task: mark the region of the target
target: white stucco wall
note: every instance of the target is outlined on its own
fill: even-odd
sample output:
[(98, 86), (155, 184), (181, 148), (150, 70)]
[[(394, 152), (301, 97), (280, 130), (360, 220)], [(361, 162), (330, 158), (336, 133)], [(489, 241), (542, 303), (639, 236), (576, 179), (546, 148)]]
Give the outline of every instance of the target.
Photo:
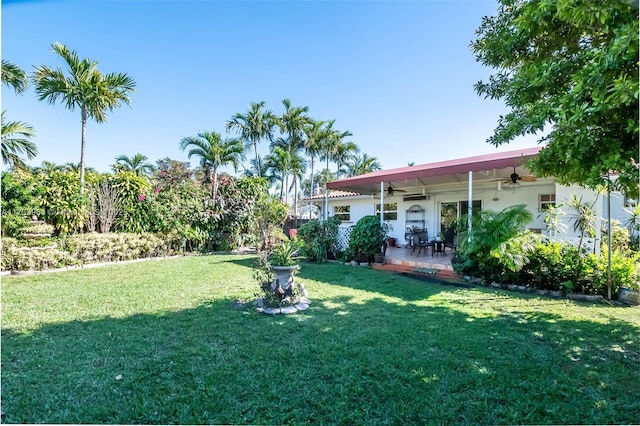
[[(561, 186), (549, 180), (540, 180), (534, 183), (523, 183), (514, 190), (507, 187), (499, 189), (498, 185), (484, 185), (473, 189), (473, 200), (481, 200), (483, 209), (498, 211), (510, 206), (518, 204), (526, 204), (533, 217), (533, 221), (529, 225), (530, 229), (540, 230), (543, 234), (547, 233), (543, 222), (544, 212), (539, 212), (539, 195), (544, 194), (555, 194), (557, 205), (567, 200), (574, 194), (582, 198), (582, 202), (592, 203), (597, 200), (594, 207), (597, 217), (602, 218), (606, 216), (606, 197), (597, 195), (594, 191), (576, 186)], [(384, 197), (384, 203), (398, 203), (398, 219), (389, 222), (393, 229), (389, 234), (396, 238), (398, 245), (406, 245), (405, 232), (406, 209), (416, 204), (425, 209), (425, 224), (431, 238), (438, 234), (440, 223), (440, 207), (442, 202), (451, 202), (466, 201), (468, 197), (467, 185), (457, 188), (431, 188), (426, 192), (430, 194), (428, 200), (403, 201), (402, 194)], [(333, 215), (333, 206), (340, 205), (351, 205), (351, 220), (343, 222), (341, 227), (346, 228), (354, 225), (362, 216), (375, 214), (375, 205), (379, 203), (381, 199), (377, 198), (359, 196), (336, 199), (329, 199), (330, 216)], [(624, 222), (628, 216), (624, 211), (624, 200), (621, 194), (612, 194), (612, 216)], [(566, 215), (561, 219), (566, 226), (566, 233), (557, 236), (562, 239), (576, 241), (580, 234), (574, 232), (571, 220), (571, 212), (565, 208)], [(599, 244), (600, 237), (599, 226), (595, 243)]]

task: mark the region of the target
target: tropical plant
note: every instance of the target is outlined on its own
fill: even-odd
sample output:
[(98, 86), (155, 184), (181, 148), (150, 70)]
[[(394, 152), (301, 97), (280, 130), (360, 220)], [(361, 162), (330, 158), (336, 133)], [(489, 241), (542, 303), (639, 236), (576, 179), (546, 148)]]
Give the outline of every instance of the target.
[(500, 275), (505, 269), (515, 272), (521, 269), (528, 261), (527, 255), (532, 252), (535, 246), (536, 238), (526, 227), (532, 219), (532, 214), (526, 209), (526, 205), (522, 204), (508, 207), (499, 212), (488, 210), (482, 210), (477, 214), (472, 216), (472, 227), (470, 231), (466, 226), (468, 217), (464, 216), (457, 221), (459, 248), (457, 255), (462, 260), (457, 267), (461, 272), (498, 281), (503, 280)]
[(133, 172), (140, 175), (150, 175), (156, 170), (153, 164), (147, 161), (148, 157), (140, 153), (136, 153), (133, 157), (129, 157), (125, 155), (121, 155), (115, 158), (116, 163), (113, 166), (113, 170), (116, 172), (122, 170), (132, 171)]
[(271, 241), (275, 240), (277, 235), (282, 234), (282, 227), (287, 217), (289, 210), (289, 206), (273, 196), (269, 195), (266, 191), (266, 184), (265, 182), (263, 192), (258, 194), (254, 207), (250, 212), (250, 221), (248, 221), (250, 227), (248, 231), (254, 233), (259, 236), (260, 248), (263, 251)]
[(173, 185), (192, 180), (193, 172), (190, 168), (189, 162), (183, 162), (171, 159), (167, 157), (156, 161), (156, 167), (155, 179), (161, 184)]
[(373, 260), (374, 254), (382, 253), (382, 248), (385, 241), (385, 232), (378, 217), (374, 215), (367, 215), (358, 220), (351, 233), (349, 240), (349, 250), (351, 254), (358, 262), (365, 261), (369, 262)]
[(38, 199), (41, 207), (44, 209), (44, 220), (48, 223), (53, 224), (58, 232), (64, 234), (73, 233), (79, 231), (86, 221), (88, 213), (86, 198), (80, 193), (78, 176), (76, 173), (67, 171), (51, 171), (50, 173), (44, 174), (39, 174), (40, 183)]
[(1, 65), (1, 78), (2, 84), (6, 85), (14, 89), (16, 93), (20, 94), (25, 92), (27, 88), (29, 83), (29, 79), (27, 75), (21, 68), (14, 64), (2, 58)]
[(307, 115), (309, 108), (306, 106), (292, 106), (290, 99), (284, 99), (282, 102), (285, 108), (283, 115), (279, 118), (278, 123), (281, 131), (286, 138), (286, 144), (291, 154), (291, 172), (293, 180), (294, 193), (293, 210), (295, 216), (297, 214), (298, 194), (298, 182), (301, 180), (305, 170), (305, 161), (299, 152), (305, 147), (305, 131), (311, 122), (311, 118)]
[(221, 139), (219, 132), (200, 132), (196, 137), (187, 137), (183, 139), (180, 144), (181, 151), (191, 147), (188, 153), (188, 159), (195, 155), (200, 158), (200, 164), (206, 172), (207, 180), (211, 187), (211, 192), (214, 203), (217, 198), (218, 186), (218, 168), (230, 165), (237, 169), (244, 155), (244, 150), (242, 143), (239, 139)]
[(336, 161), (336, 157), (340, 159), (341, 152), (345, 152), (346, 150), (340, 147), (344, 138), (352, 136), (352, 133), (348, 131), (341, 132), (333, 128), (335, 120), (331, 120), (326, 123), (324, 131), (328, 134), (323, 139), (323, 143), (321, 149), (320, 159), (326, 161), (326, 169), (329, 170), (329, 161)]
[(271, 138), (273, 129), (277, 122), (277, 117), (269, 110), (263, 110), (266, 104), (263, 100), (262, 102), (252, 102), (246, 114), (236, 113), (226, 124), (226, 131), (235, 130), (244, 142), (246, 147), (253, 146), (255, 155), (255, 159), (256, 171), (260, 177), (263, 170), (258, 152), (258, 145), (260, 141), (265, 138)]
[(640, 203), (636, 203), (633, 207), (623, 209), (629, 214), (629, 218), (625, 221), (624, 225), (629, 229), (630, 235), (632, 239), (637, 240), (640, 235)]
[(304, 223), (298, 230), (298, 238), (304, 242), (303, 252), (308, 259), (317, 261), (319, 263), (323, 263), (330, 257), (337, 259), (339, 250), (337, 244), (338, 231), (341, 221), (335, 217), (331, 217), (325, 221), (321, 221), (316, 219)]
[(334, 151), (333, 159), (336, 164), (337, 168), (337, 178), (339, 178), (342, 173), (347, 173), (347, 171), (343, 168), (354, 161), (359, 152), (359, 147), (355, 143), (346, 141), (340, 140), (336, 146)]
[(380, 163), (375, 157), (371, 157), (365, 153), (357, 153), (351, 157), (347, 159), (345, 174), (348, 177), (356, 176), (369, 173), (376, 171), (382, 170), (382, 167)]
[(130, 171), (122, 171), (122, 172), (114, 174), (109, 177), (110, 186), (119, 193), (118, 203), (120, 210), (118, 215), (114, 224), (114, 230), (121, 232), (132, 232), (137, 233), (146, 232), (150, 230), (153, 224), (150, 220), (150, 203), (146, 202), (147, 196), (152, 193), (152, 186), (146, 178)]
[(291, 239), (286, 239), (273, 246), (269, 252), (268, 257), (268, 261), (271, 266), (291, 266), (296, 265), (301, 257), (299, 253), (303, 245), (302, 241), (296, 238), (289, 238)]
[(524, 134), (543, 133), (544, 147), (528, 166), (536, 176), (551, 176), (563, 183), (575, 183), (594, 188), (605, 182), (608, 171), (614, 170), (620, 174), (615, 185), (634, 194), (638, 194), (639, 132), (638, 100), (639, 96), (638, 62), (639, 38), (639, 11), (637, 2), (629, 1), (604, 2), (575, 0), (551, 1), (526, 1), (500, 0), (497, 16), (483, 18), (471, 48), (479, 62), (496, 70), (486, 82), (478, 82), (475, 87), (478, 94), (491, 99), (502, 99), (509, 108), (509, 112), (500, 117), (494, 135), (487, 141), (494, 145), (504, 144)]
[(30, 160), (36, 157), (38, 153), (37, 147), (34, 142), (29, 140), (35, 136), (33, 127), (26, 123), (18, 121), (5, 121), (5, 111), (1, 112), (1, 124), (2, 136), (1, 151), (3, 164), (18, 167), (26, 167), (22, 154)]
[(563, 203), (570, 211), (568, 218), (573, 224), (573, 230), (580, 233), (578, 248), (578, 251), (581, 252), (584, 237), (588, 235), (592, 235), (595, 231), (597, 217), (593, 208), (596, 201), (590, 204), (582, 201), (582, 197), (579, 197), (575, 194), (571, 194), (571, 198)]
[(97, 67), (98, 63), (87, 58), (80, 59), (75, 51), (71, 51), (63, 44), (56, 42), (52, 46), (52, 51), (58, 55), (65, 61), (67, 68), (67, 76), (61, 68), (54, 69), (44, 65), (36, 68), (34, 73), (35, 89), (39, 101), (47, 100), (50, 104), (54, 104), (59, 101), (72, 111), (80, 108), (82, 133), (81, 140), (80, 169), (80, 192), (84, 190), (85, 173), (86, 125), (88, 119), (92, 119), (98, 123), (107, 122), (107, 113), (124, 104), (130, 105), (130, 94), (135, 91), (135, 81), (125, 73), (116, 73), (102, 74)]
[(12, 169), (9, 171), (3, 171), (2, 174), (0, 188), (1, 192), (0, 194), (2, 217), (1, 224), (3, 236), (16, 237), (20, 235), (22, 228), (27, 226), (33, 214), (42, 215), (42, 211), (38, 204), (37, 190), (39, 186), (38, 181), (33, 174), (27, 170), (19, 169)]
[(304, 131), (306, 136), (304, 146), (305, 151), (310, 158), (310, 173), (309, 196), (313, 195), (314, 187), (314, 177), (315, 159), (320, 153), (328, 133), (324, 130), (324, 123), (326, 122), (309, 119), (309, 123), (305, 127)]
[(567, 214), (561, 209), (562, 205), (554, 206), (550, 204), (544, 214), (543, 222), (549, 235), (553, 238), (556, 237), (557, 233), (563, 233), (566, 229), (566, 224), (562, 223), (559, 219)]

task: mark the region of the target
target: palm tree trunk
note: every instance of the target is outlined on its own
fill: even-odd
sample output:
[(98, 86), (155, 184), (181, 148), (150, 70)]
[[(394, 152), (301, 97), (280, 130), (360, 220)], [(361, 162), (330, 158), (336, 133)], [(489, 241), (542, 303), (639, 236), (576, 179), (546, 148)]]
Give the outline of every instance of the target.
[(81, 195), (84, 191), (85, 159), (86, 134), (87, 112), (86, 107), (83, 106), (81, 110), (81, 147), (80, 170), (80, 191)]
[(213, 203), (215, 204), (217, 196), (218, 186), (218, 180), (217, 169), (213, 169), (213, 173), (212, 182), (213, 182), (212, 189), (212, 193)]
[(256, 161), (256, 166), (258, 174), (258, 177), (261, 177), (261, 166), (258, 155), (257, 146), (257, 141), (254, 140), (253, 142), (254, 150)]
[(284, 174), (281, 178), (280, 193), (280, 201), (284, 201), (284, 185), (285, 181)]
[(310, 186), (310, 191), (309, 196), (311, 196), (315, 195), (314, 192), (314, 170), (315, 156), (313, 155), (311, 155), (311, 167)]
[(293, 203), (294, 219), (294, 227), (297, 228), (297, 207), (298, 193), (298, 189), (297, 182), (298, 184), (297, 175), (294, 174), (293, 178), (294, 188), (294, 199)]

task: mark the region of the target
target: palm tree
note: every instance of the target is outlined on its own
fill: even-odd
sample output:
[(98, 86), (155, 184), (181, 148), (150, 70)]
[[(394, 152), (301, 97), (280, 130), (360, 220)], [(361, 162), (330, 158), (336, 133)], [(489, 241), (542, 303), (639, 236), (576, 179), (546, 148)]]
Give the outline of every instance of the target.
[(344, 171), (343, 167), (353, 161), (359, 152), (359, 147), (355, 143), (351, 142), (342, 141), (340, 137), (340, 139), (335, 150), (333, 158), (337, 166), (337, 178), (339, 178), (341, 173)]
[(346, 173), (347, 177), (355, 176), (382, 170), (382, 167), (379, 161), (374, 157), (369, 157), (367, 153), (363, 153), (354, 156), (348, 163), (347, 166), (348, 168)]
[(305, 162), (300, 153), (301, 149), (305, 147), (305, 130), (311, 122), (311, 118), (307, 115), (309, 108), (306, 106), (292, 106), (291, 101), (287, 98), (282, 101), (285, 111), (279, 120), (279, 126), (282, 132), (286, 137), (287, 148), (290, 153), (291, 159), (291, 166), (290, 170), (293, 178), (292, 186), (294, 187), (294, 197), (293, 208), (294, 214), (297, 218), (298, 193), (297, 188), (302, 174), (306, 168)]
[(216, 132), (200, 132), (196, 137), (184, 137), (179, 145), (183, 152), (187, 147), (192, 147), (188, 152), (188, 159), (195, 155), (200, 157), (200, 164), (203, 169), (207, 171), (207, 180), (211, 182), (212, 190), (212, 196), (214, 203), (217, 197), (218, 183), (218, 168), (230, 165), (237, 169), (244, 156), (244, 148), (241, 140), (237, 139), (222, 139), (220, 134)]
[(569, 200), (563, 204), (570, 210), (568, 217), (573, 224), (573, 230), (580, 233), (578, 249), (580, 255), (583, 242), (585, 236), (594, 232), (597, 220), (596, 212), (592, 209), (596, 201), (591, 204), (582, 201), (582, 198), (572, 194)]
[(297, 149), (303, 147), (304, 144), (305, 128), (310, 124), (311, 120), (307, 114), (309, 109), (307, 106), (301, 107), (298, 106), (294, 107), (289, 99), (284, 99), (282, 102), (285, 108), (285, 111), (278, 121), (279, 126), (281, 131), (286, 137), (287, 144), (293, 149)]
[(268, 170), (273, 177), (280, 180), (280, 200), (283, 201), (286, 199), (285, 193), (285, 189), (288, 189), (288, 177), (292, 167), (292, 157), (291, 152), (288, 148), (286, 142), (283, 138), (279, 138), (274, 141), (271, 152), (271, 153), (266, 156)]
[(40, 166), (34, 167), (33, 170), (34, 173), (42, 172), (46, 174), (47, 174), (53, 171), (60, 171), (64, 170), (65, 167), (63, 165), (59, 165), (53, 162), (45, 161), (43, 161)]
[(1, 79), (2, 83), (14, 89), (16, 93), (20, 94), (25, 92), (27, 88), (29, 83), (29, 79), (26, 73), (20, 68), (14, 64), (8, 61), (3, 59), (1, 62)]
[(326, 169), (329, 170), (329, 161), (331, 160), (338, 164), (338, 172), (335, 177), (339, 177), (339, 172), (340, 162), (345, 161), (348, 153), (357, 148), (357, 146), (351, 142), (344, 144), (343, 139), (352, 135), (352, 133), (348, 131), (341, 132), (333, 128), (334, 120), (326, 122), (325, 132), (327, 132), (321, 151), (320, 158), (326, 161)]
[(36, 67), (34, 78), (39, 101), (47, 100), (50, 104), (55, 104), (58, 100), (73, 112), (77, 106), (81, 113), (81, 120), (80, 191), (83, 192), (84, 185), (86, 134), (86, 125), (88, 117), (99, 123), (107, 121), (107, 111), (111, 111), (123, 104), (130, 105), (129, 95), (135, 91), (135, 81), (125, 73), (117, 73), (101, 74), (97, 68), (98, 63), (87, 58), (81, 60), (75, 51), (71, 51), (63, 44), (56, 42), (52, 46), (52, 51), (57, 54), (66, 62), (68, 77), (61, 68), (53, 69), (47, 66)]
[(325, 122), (323, 121), (310, 120), (310, 123), (305, 128), (306, 139), (304, 144), (304, 148), (307, 154), (310, 158), (310, 187), (309, 195), (313, 195), (314, 187), (314, 175), (315, 157), (319, 155), (321, 152), (324, 141), (327, 136), (327, 133), (324, 129)]
[(140, 153), (136, 153), (133, 157), (129, 157), (125, 155), (121, 155), (115, 158), (116, 162), (113, 167), (114, 171), (121, 170), (131, 171), (138, 175), (148, 175), (152, 174), (155, 170), (154, 165), (147, 161), (148, 157)]
[(264, 110), (266, 103), (263, 101), (258, 103), (252, 102), (246, 114), (236, 113), (226, 124), (226, 131), (235, 130), (244, 141), (246, 147), (253, 146), (255, 155), (256, 169), (260, 176), (262, 171), (257, 146), (262, 138), (272, 138), (272, 131), (277, 121), (277, 117), (269, 110)]
[[(35, 136), (33, 127), (27, 123), (19, 121), (5, 122), (4, 115), (6, 111), (3, 110), (1, 119), (2, 145), (2, 159), (4, 164), (10, 166), (21, 167), (25, 166), (24, 160), (19, 156), (24, 153), (28, 159), (33, 159), (38, 153), (36, 145), (30, 139)], [(29, 79), (26, 73), (18, 66), (4, 59), (1, 62), (1, 83), (14, 89), (16, 93), (20, 94), (25, 92), (29, 83)]]
[(5, 111), (1, 112), (1, 148), (2, 160), (5, 165), (17, 167), (25, 167), (25, 163), (21, 155), (26, 155), (27, 159), (31, 160), (37, 156), (38, 151), (35, 143), (30, 140), (35, 135), (32, 127), (26, 123), (18, 121), (5, 122)]

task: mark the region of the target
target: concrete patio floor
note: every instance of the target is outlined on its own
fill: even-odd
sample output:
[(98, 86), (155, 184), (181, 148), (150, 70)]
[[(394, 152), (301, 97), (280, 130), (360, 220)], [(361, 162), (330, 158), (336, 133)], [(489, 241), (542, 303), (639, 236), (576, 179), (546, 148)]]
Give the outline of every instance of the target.
[(410, 247), (388, 247), (385, 257), (384, 265), (393, 265), (406, 267), (407, 270), (416, 269), (434, 269), (440, 271), (453, 271), (451, 263), (451, 259), (455, 252), (449, 248), (445, 248), (445, 254), (436, 253), (432, 253), (431, 247), (421, 251), (418, 256), (418, 249), (414, 250)]

